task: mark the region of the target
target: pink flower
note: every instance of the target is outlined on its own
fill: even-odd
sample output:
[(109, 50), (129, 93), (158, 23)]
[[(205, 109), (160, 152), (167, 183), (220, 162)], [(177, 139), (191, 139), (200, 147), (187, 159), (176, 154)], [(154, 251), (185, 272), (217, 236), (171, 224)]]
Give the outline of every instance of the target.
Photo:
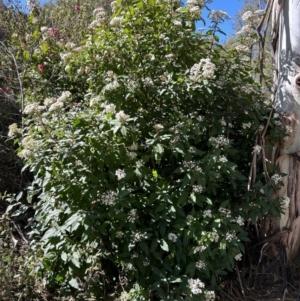
[(50, 34), (55, 37), (56, 36), (60, 33), (59, 32), (57, 29), (53, 28), (49, 28)]
[(81, 9), (79, 5), (75, 5), (75, 11), (77, 12), (81, 11), (79, 10)]
[(43, 64), (38, 64), (37, 66), (41, 73), (42, 72), (44, 71), (44, 67)]
[(11, 92), (11, 88), (10, 87), (6, 87), (6, 92), (9, 92), (7, 93)]
[(0, 86), (0, 93), (3, 93), (4, 91)]

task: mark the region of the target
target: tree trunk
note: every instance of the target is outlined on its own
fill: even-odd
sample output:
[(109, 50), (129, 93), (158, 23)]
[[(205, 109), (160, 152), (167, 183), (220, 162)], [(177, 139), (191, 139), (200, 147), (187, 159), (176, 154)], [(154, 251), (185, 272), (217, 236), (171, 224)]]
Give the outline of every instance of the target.
[(273, 254), (278, 258), (278, 249), (274, 245), (279, 245), (285, 247), (288, 260), (291, 264), (300, 253), (300, 0), (273, 0), (272, 15), (272, 24), (273, 40), (272, 45), (274, 52), (274, 99), (275, 109), (277, 113), (282, 114), (282, 127), (291, 127), (292, 131), (291, 134), (278, 144), (278, 158), (276, 162), (278, 166), (279, 172), (287, 174), (283, 179), (284, 186), (279, 189), (275, 194), (286, 199), (287, 203), (284, 214), (278, 219), (273, 219), (262, 227), (262, 239), (271, 235), (270, 241), (276, 242), (271, 249)]

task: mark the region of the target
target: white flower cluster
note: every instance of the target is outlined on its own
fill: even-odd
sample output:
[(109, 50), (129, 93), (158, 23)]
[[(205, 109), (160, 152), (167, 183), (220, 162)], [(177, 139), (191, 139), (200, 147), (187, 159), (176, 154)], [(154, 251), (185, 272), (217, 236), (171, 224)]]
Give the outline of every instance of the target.
[(215, 292), (213, 291), (207, 291), (205, 294), (205, 300), (203, 301), (214, 301), (215, 299)]
[(203, 7), (204, 5), (204, 1), (202, 0), (187, 0), (187, 4), (188, 10), (191, 15), (196, 18), (199, 18)]
[(218, 147), (228, 146), (229, 144), (229, 139), (223, 135), (219, 135), (218, 137), (213, 137), (209, 138), (209, 140), (215, 147), (220, 148)]
[(227, 217), (231, 217), (231, 210), (224, 208), (220, 207), (218, 211), (220, 212), (221, 216)]
[(204, 79), (211, 79), (215, 78), (215, 75), (214, 75), (216, 68), (215, 64), (212, 63), (209, 57), (205, 59), (201, 59), (199, 63), (195, 64), (191, 67), (190, 72), (191, 76), (190, 77), (192, 81), (197, 82), (198, 82)]
[(220, 155), (218, 161), (222, 163), (224, 163), (228, 162), (227, 158), (223, 155)]
[(141, 232), (140, 231), (136, 231), (135, 234), (134, 232), (132, 238), (134, 242), (138, 242), (142, 240), (143, 236)]
[(64, 91), (64, 93), (63, 91), (61, 95), (57, 100), (57, 102), (65, 102), (70, 99), (71, 95), (72, 95), (70, 91)]
[(120, 86), (119, 82), (117, 80), (113, 80), (113, 81), (107, 84), (104, 89), (105, 91), (109, 91), (109, 92), (117, 90)]
[(164, 126), (160, 124), (156, 124), (152, 127), (154, 128), (156, 132), (158, 132), (164, 129)]
[(120, 180), (124, 178), (125, 178), (126, 174), (124, 170), (120, 169), (118, 169), (117, 171), (116, 169), (115, 175), (117, 176), (118, 180)]
[(199, 270), (205, 269), (206, 267), (206, 263), (203, 261), (200, 261), (196, 262), (196, 268)]
[(36, 150), (37, 146), (36, 141), (33, 140), (30, 136), (26, 136), (26, 137), (22, 139), (22, 145), (24, 149), (34, 151), (32, 150)]
[(197, 246), (195, 249), (195, 251), (200, 253), (204, 251), (206, 248), (205, 246)]
[(202, 294), (203, 290), (203, 289), (205, 286), (205, 284), (199, 279), (189, 279), (188, 281), (189, 287), (192, 293), (192, 294), (197, 295)]
[(273, 180), (275, 184), (278, 184), (281, 180), (282, 182), (282, 177), (278, 174), (274, 174), (271, 178), (271, 180)]
[(101, 198), (101, 203), (104, 205), (110, 206), (114, 206), (116, 203), (117, 197), (117, 193), (113, 191), (108, 191), (102, 195)]
[(176, 242), (178, 237), (176, 237), (178, 236), (173, 233), (169, 233), (168, 235), (168, 239), (173, 242)]
[(200, 185), (193, 185), (192, 189), (194, 193), (200, 194), (201, 192), (202, 194), (203, 189), (204, 188)]
[(87, 27), (90, 29), (95, 29), (101, 25), (106, 23), (107, 15), (105, 9), (102, 7), (98, 7), (100, 8), (96, 8), (93, 12), (94, 17), (95, 15), (95, 20), (93, 20), (91, 24)]
[(254, 28), (255, 27), (249, 24), (245, 24), (247, 25), (243, 26), (241, 30), (236, 33), (236, 35), (250, 36), (254, 34), (256, 34), (256, 32)]
[(22, 131), (19, 127), (18, 129), (18, 125), (15, 123), (14, 123), (10, 125), (9, 128), (8, 137), (13, 137), (18, 136), (22, 134)]
[(229, 15), (225, 12), (221, 10), (216, 10), (218, 11), (212, 10), (209, 15), (209, 18), (214, 22), (222, 22), (222, 21), (231, 19)]
[(219, 236), (216, 232), (212, 232), (211, 235), (213, 241), (217, 243), (219, 240)]
[(39, 103), (33, 103), (26, 105), (23, 112), (25, 114), (31, 115), (36, 114), (38, 114), (45, 110), (46, 107), (44, 106), (40, 106)]
[(32, 10), (36, 7), (38, 7), (40, 4), (38, 0), (27, 0), (26, 3), (27, 8), (31, 11)]
[(116, 110), (116, 106), (113, 104), (109, 104), (105, 106), (104, 111), (106, 114), (111, 113), (111, 114), (115, 114)]
[(257, 145), (253, 147), (253, 153), (260, 154), (261, 150), (261, 146), (259, 145)]
[(123, 112), (125, 111), (121, 110), (123, 111), (121, 111), (116, 114), (116, 118), (119, 122), (123, 124), (124, 123), (131, 117)]
[(191, 215), (188, 215), (186, 218), (187, 222), (192, 222), (194, 219), (195, 218)]
[(240, 216), (239, 215), (236, 219), (236, 223), (241, 226), (244, 226), (244, 219)]
[(238, 261), (242, 260), (242, 254), (240, 253), (235, 256), (235, 260)]
[(211, 210), (205, 210), (203, 213), (203, 217), (206, 218), (207, 217), (212, 218), (212, 214)]
[(242, 128), (245, 129), (250, 128), (252, 124), (251, 123), (251, 122), (247, 123), (243, 123), (242, 125)]
[(127, 214), (129, 222), (133, 222), (139, 217), (137, 213), (137, 209), (131, 209), (128, 214), (128, 216)]
[(239, 52), (244, 53), (248, 53), (250, 52), (250, 48), (248, 46), (244, 45), (238, 45), (235, 47), (235, 51), (236, 50)]
[(112, 18), (109, 24), (113, 27), (121, 27), (122, 23), (123, 23), (124, 19), (123, 17), (115, 17), (113, 18)]
[(134, 152), (132, 152), (128, 151), (127, 153), (126, 151), (127, 156), (132, 160), (134, 160), (137, 156), (138, 155)]
[(228, 242), (230, 242), (234, 240), (235, 238), (236, 240), (236, 233), (233, 231), (228, 232), (226, 233), (226, 237), (225, 237)]

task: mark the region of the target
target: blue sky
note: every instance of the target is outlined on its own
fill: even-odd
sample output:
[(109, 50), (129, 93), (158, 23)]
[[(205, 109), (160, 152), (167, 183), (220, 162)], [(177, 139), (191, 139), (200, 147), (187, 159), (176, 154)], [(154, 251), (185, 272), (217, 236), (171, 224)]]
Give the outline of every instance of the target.
[[(224, 31), (227, 35), (228, 36), (224, 36), (220, 35), (220, 40), (222, 41), (226, 40), (226, 39), (233, 31), (232, 21), (234, 18), (237, 12), (241, 7), (243, 2), (243, 0), (214, 0), (213, 2), (209, 4), (209, 8), (212, 10), (222, 10), (226, 12), (230, 15), (231, 19), (231, 20), (227, 21), (226, 21), (220, 26), (223, 32)], [(209, 13), (207, 10), (204, 10), (203, 15), (204, 19), (207, 19), (207, 17)], [(197, 28), (202, 28), (205, 26), (204, 25), (201, 21), (198, 25), (197, 23)], [(26, 3), (26, 0), (21, 0), (21, 3), (24, 7)], [(47, 0), (40, 0), (40, 4), (41, 3), (47, 2)]]

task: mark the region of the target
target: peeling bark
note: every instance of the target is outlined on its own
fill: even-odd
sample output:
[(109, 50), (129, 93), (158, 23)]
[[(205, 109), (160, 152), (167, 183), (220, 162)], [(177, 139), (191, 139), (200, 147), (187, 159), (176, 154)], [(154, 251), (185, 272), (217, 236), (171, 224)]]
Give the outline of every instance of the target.
[[(280, 218), (265, 222), (262, 226), (262, 238), (272, 235), (268, 241), (279, 243), (286, 248), (288, 262), (293, 262), (300, 253), (300, 121), (300, 19), (300, 0), (273, 0), (272, 15), (272, 24), (273, 40), (272, 45), (274, 53), (274, 98), (275, 110), (283, 116), (282, 127), (290, 126), (293, 130), (289, 138), (278, 144), (279, 157), (276, 162), (280, 172), (287, 174), (283, 179), (284, 186), (277, 191), (275, 195), (285, 198), (289, 197), (290, 201)], [(274, 256), (278, 258), (278, 250), (275, 248), (271, 248)]]

